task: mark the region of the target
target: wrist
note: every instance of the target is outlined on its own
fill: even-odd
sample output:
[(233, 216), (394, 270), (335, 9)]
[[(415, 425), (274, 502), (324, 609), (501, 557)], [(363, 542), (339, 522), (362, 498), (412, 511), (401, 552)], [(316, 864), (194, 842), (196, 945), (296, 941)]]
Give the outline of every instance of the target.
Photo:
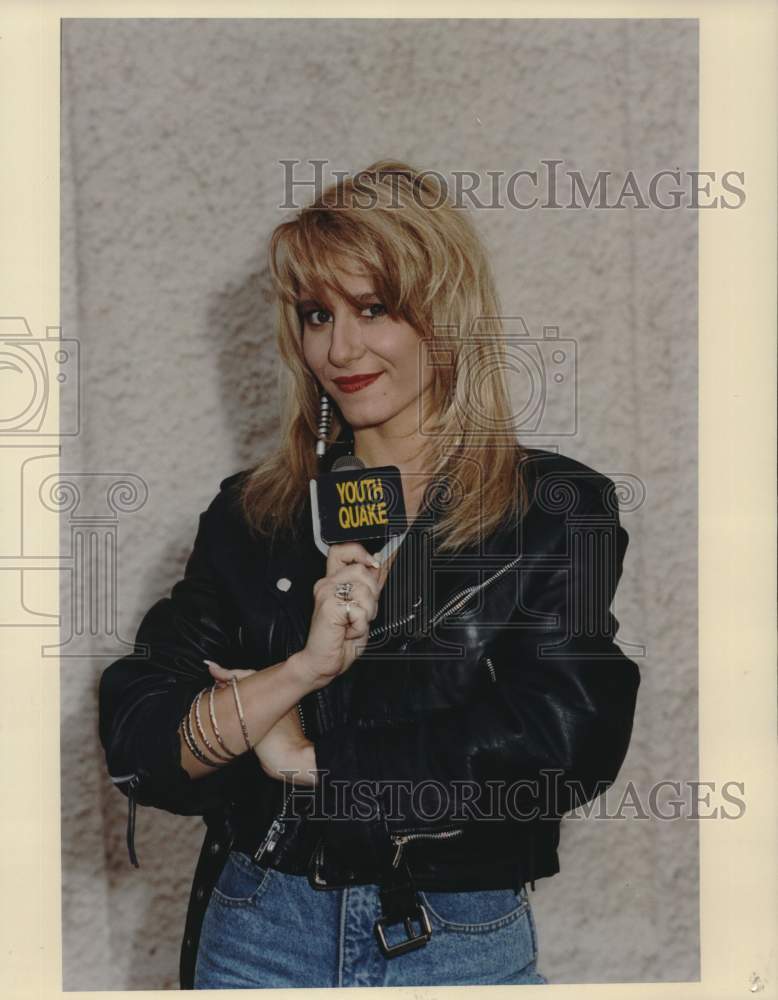
[(289, 657), (285, 662), (285, 667), (293, 681), (305, 695), (324, 686), (327, 681), (306, 649), (302, 649)]

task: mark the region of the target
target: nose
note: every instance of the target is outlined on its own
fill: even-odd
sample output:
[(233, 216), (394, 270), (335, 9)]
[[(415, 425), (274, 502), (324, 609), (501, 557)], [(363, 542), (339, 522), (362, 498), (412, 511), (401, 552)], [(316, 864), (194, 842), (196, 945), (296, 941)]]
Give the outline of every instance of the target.
[(333, 367), (342, 368), (347, 368), (365, 352), (361, 331), (358, 319), (345, 310), (333, 316), (331, 341), (328, 354), (328, 358)]

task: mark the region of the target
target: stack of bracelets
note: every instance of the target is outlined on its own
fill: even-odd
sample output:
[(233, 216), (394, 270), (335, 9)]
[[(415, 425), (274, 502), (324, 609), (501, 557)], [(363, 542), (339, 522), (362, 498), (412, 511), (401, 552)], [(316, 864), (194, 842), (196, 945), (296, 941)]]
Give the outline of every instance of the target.
[[(217, 723), (214, 707), (214, 686), (201, 690), (190, 706), (186, 716), (182, 720), (179, 728), (188, 747), (193, 756), (207, 766), (217, 768), (239, 756), (228, 748), (221, 736)], [(209, 718), (217, 741), (225, 753), (222, 753), (214, 747), (207, 737), (202, 725), (200, 713), (200, 703), (206, 689), (209, 693)], [(241, 702), (239, 697), (237, 679), (232, 677), (230, 683), (233, 693), (235, 704), (247, 750), (252, 750)], [(205, 747), (217, 760), (210, 758), (197, 744), (192, 727), (192, 710), (193, 708), (197, 732)]]

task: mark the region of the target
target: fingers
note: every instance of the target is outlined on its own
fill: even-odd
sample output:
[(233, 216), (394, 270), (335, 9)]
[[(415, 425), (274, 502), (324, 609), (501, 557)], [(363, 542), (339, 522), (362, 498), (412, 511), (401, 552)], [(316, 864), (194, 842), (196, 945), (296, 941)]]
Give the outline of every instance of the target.
[(369, 623), (375, 615), (370, 613), (368, 608), (353, 603), (348, 611), (345, 606), (336, 605), (335, 612), (341, 616), (339, 623), (346, 625), (345, 639), (352, 640), (367, 637), (369, 630)]
[[(366, 607), (378, 604), (379, 594), (375, 586), (369, 581), (350, 579), (343, 580), (336, 577), (332, 579), (323, 578), (319, 585), (314, 587), (314, 600), (317, 607), (330, 602), (344, 603), (348, 600)], [(351, 583), (351, 596), (347, 599), (337, 594), (338, 585), (344, 582)]]
[(376, 575), (377, 571), (368, 569), (362, 565), (346, 566), (336, 572), (329, 580), (334, 591), (339, 583), (350, 582), (355, 593), (360, 590), (368, 592), (373, 600), (377, 602), (381, 591)]
[(331, 598), (338, 583), (348, 582), (353, 584), (355, 589), (354, 598), (358, 589), (361, 593), (361, 603), (367, 607), (370, 621), (375, 617), (381, 588), (378, 582), (380, 564), (359, 542), (349, 542), (330, 546), (327, 562), (327, 570), (326, 575), (314, 583), (313, 592), (318, 603)]
[(328, 609), (333, 608), (338, 615), (338, 620), (344, 623), (349, 619), (339, 613), (345, 611), (345, 604), (351, 604), (350, 619), (353, 623), (356, 613), (363, 612), (369, 622), (377, 616), (379, 593), (374, 581), (350, 580), (352, 587), (351, 596), (347, 599), (338, 595), (336, 589), (340, 581), (337, 574), (333, 579), (326, 578), (324, 587), (316, 593), (316, 601), (318, 605), (326, 605)]
[(358, 564), (375, 569), (380, 569), (380, 563), (365, 548), (360, 542), (347, 542), (331, 545), (328, 550), (326, 575), (330, 576), (345, 566)]
[(233, 675), (239, 680), (252, 674), (254, 670), (237, 668), (235, 669), (227, 669), (212, 661), (205, 659), (203, 662), (207, 665), (210, 673), (216, 683), (217, 688), (225, 687), (229, 682)]
[[(335, 611), (343, 614), (342, 621), (348, 626), (346, 631), (345, 638), (353, 638), (368, 635), (370, 624), (377, 616), (378, 602), (369, 595), (361, 595), (357, 592), (352, 601), (346, 602), (339, 598), (334, 598)], [(350, 606), (347, 611), (346, 604), (348, 602)]]
[[(377, 615), (381, 587), (379, 583), (381, 564), (358, 541), (329, 546), (326, 575), (313, 584), (315, 607), (306, 649), (310, 650), (314, 663), (318, 659), (323, 665), (319, 673), (326, 683), (349, 667), (355, 658), (355, 649), (359, 643), (366, 642), (369, 636), (369, 624)], [(347, 600), (335, 593), (339, 583), (351, 583), (351, 595)]]

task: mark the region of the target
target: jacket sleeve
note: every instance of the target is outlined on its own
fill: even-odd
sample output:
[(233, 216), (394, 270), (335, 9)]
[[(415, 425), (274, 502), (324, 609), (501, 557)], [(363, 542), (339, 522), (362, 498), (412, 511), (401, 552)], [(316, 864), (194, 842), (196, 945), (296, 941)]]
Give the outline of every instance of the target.
[[(640, 677), (638, 668), (613, 641), (619, 624), (609, 610), (622, 570), (629, 535), (620, 524), (613, 489), (605, 489), (615, 500), (607, 507), (601, 491), (586, 501), (583, 520), (591, 530), (581, 531), (573, 543), (562, 516), (550, 547), (521, 584), (512, 618), (486, 649), (495, 671), (469, 704), (442, 709), (406, 723), (360, 726), (358, 720), (329, 731), (314, 743), (321, 783), (335, 779), (349, 788), (362, 779), (358, 798), (364, 799), (371, 782), (378, 782), (384, 822), (390, 832), (457, 826), (477, 821), (477, 813), (499, 808), (521, 813), (521, 817), (558, 816), (603, 792), (615, 779), (628, 749)], [(395, 783), (390, 812), (380, 789)], [(400, 796), (401, 787), (415, 786), (420, 794)]]
[[(219, 516), (223, 492), (200, 517), (199, 529), (182, 578), (173, 586), (170, 596), (158, 600), (144, 616), (138, 628), (133, 653), (112, 663), (102, 673), (99, 685), (99, 734), (111, 780), (130, 798), (130, 815), (134, 815), (133, 800), (178, 814), (198, 816), (223, 803), (229, 774), (238, 758), (202, 778), (192, 779), (181, 765), (178, 726), (196, 694), (212, 682), (203, 658), (230, 665), (236, 645), (226, 596), (214, 569), (209, 542), (213, 519)], [(234, 476), (222, 482), (222, 489)]]

